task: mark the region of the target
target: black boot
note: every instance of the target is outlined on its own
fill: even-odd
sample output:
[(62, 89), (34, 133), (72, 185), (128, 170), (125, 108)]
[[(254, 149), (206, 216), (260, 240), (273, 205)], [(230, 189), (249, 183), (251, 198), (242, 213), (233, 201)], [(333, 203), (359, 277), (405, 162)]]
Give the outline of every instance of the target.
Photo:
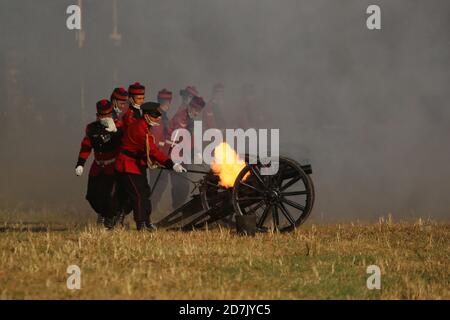
[(116, 222), (119, 226), (124, 227), (124, 221), (126, 216), (124, 212), (120, 212), (116, 218), (117, 220)]
[(97, 223), (96, 221), (97, 226), (103, 226), (104, 224), (105, 218), (100, 214), (98, 214), (97, 219)]
[(146, 231), (153, 232), (157, 230), (157, 227), (153, 224), (149, 222), (136, 222), (136, 226), (138, 231)]
[(114, 217), (112, 218), (105, 218), (104, 221), (104, 227), (108, 230), (113, 230), (116, 224), (116, 221)]

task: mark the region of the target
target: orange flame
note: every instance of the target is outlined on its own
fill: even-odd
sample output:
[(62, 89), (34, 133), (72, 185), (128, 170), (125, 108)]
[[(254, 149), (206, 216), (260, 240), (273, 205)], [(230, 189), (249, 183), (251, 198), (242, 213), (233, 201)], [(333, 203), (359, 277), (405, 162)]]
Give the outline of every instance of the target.
[(245, 161), (241, 160), (236, 152), (231, 148), (229, 144), (222, 142), (214, 149), (214, 159), (211, 165), (211, 168), (216, 175), (220, 178), (219, 184), (227, 188), (233, 187), (236, 179), (240, 172), (245, 166)]

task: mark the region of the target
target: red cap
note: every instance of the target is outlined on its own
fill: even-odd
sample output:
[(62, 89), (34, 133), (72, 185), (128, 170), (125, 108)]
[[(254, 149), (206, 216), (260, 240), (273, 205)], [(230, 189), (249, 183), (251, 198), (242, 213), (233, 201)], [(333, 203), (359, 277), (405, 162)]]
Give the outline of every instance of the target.
[(172, 100), (172, 92), (164, 88), (160, 91), (158, 93), (157, 99), (160, 100)]
[(129, 95), (144, 95), (145, 93), (145, 86), (142, 85), (138, 82), (133, 83), (135, 84), (130, 85), (128, 89)]
[(99, 101), (98, 101), (96, 105), (98, 115), (104, 115), (112, 113), (112, 106), (109, 100), (104, 99)]
[(182, 96), (186, 94), (189, 94), (195, 97), (196, 96), (200, 95), (199, 94), (195, 86), (187, 86), (186, 88), (181, 90), (180, 93)]
[(124, 101), (128, 99), (128, 92), (123, 88), (115, 88), (112, 93), (111, 96), (111, 100), (114, 99), (115, 99), (119, 100)]
[(190, 104), (190, 106), (198, 109), (202, 109), (205, 105), (205, 102), (203, 98), (202, 97), (194, 96), (191, 101)]

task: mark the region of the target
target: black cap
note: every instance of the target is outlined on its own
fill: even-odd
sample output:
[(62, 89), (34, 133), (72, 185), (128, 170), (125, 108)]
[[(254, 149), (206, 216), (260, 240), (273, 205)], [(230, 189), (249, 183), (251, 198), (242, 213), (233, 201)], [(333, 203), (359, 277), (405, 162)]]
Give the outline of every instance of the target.
[(142, 104), (140, 108), (141, 108), (143, 114), (147, 114), (155, 118), (162, 116), (162, 115), (159, 109), (160, 105), (160, 103), (154, 102), (146, 102)]

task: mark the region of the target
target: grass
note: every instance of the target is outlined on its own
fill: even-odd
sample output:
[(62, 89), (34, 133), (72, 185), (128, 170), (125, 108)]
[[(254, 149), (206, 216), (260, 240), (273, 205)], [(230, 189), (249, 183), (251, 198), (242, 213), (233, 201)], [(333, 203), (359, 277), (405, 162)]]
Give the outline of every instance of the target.
[[(259, 234), (253, 238), (236, 236), (232, 230), (220, 229), (190, 232), (160, 231), (152, 234), (123, 229), (108, 232), (91, 225), (78, 225), (72, 222), (13, 222), (10, 215), (3, 214), (0, 229), (0, 299), (7, 299), (450, 299), (450, 225), (419, 220), (414, 223), (395, 223), (381, 219), (375, 224), (350, 224), (308, 225), (288, 234)], [(366, 268), (373, 263), (381, 268), (381, 290), (368, 290), (366, 286), (367, 275)], [(81, 268), (81, 290), (67, 290), (67, 267), (74, 264)]]

